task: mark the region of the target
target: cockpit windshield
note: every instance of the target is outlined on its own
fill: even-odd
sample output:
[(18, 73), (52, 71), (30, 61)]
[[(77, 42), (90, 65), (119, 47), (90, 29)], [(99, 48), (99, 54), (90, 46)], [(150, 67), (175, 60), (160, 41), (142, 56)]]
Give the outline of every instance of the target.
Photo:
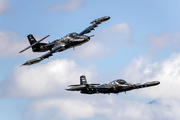
[(78, 36), (78, 34), (76, 33), (70, 33), (68, 36), (73, 38)]

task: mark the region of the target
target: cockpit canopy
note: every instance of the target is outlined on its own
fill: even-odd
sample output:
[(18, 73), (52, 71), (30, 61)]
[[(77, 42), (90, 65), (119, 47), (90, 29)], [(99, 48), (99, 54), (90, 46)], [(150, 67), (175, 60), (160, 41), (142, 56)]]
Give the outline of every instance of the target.
[(124, 81), (126, 80), (120, 79), (115, 82), (118, 82), (120, 84), (124, 84), (128, 82)]
[(79, 36), (79, 34), (74, 32), (75, 33), (71, 33), (66, 36), (68, 36), (74, 38), (78, 36)]
[(76, 39), (80, 38), (79, 37), (78, 38), (79, 34), (74, 32), (75, 33), (71, 33), (67, 35), (60, 40), (65, 41), (66, 41), (72, 38)]
[(119, 80), (115, 80), (111, 82), (109, 83), (111, 84), (123, 84), (128, 83), (126, 81), (122, 79), (117, 79)]

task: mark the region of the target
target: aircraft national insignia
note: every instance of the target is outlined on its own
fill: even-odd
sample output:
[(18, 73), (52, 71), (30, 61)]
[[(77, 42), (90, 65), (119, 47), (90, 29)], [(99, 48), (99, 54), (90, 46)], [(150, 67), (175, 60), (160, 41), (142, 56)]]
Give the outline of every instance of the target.
[(82, 81), (85, 82), (85, 79), (83, 77)]

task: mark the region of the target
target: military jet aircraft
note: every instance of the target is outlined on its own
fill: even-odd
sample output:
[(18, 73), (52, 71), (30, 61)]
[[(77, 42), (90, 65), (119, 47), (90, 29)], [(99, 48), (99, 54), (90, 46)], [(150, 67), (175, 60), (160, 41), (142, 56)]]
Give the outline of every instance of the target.
[(67, 49), (72, 48), (74, 49), (77, 46), (79, 46), (89, 41), (91, 36), (92, 37), (95, 35), (89, 36), (83, 35), (89, 33), (92, 29), (93, 31), (95, 27), (98, 27), (98, 24), (102, 24), (100, 23), (108, 20), (111, 18), (108, 16), (106, 16), (101, 18), (96, 19), (90, 23), (91, 25), (81, 32), (79, 34), (74, 32), (69, 34), (62, 38), (49, 43), (39, 43), (48, 37), (51, 35), (49, 35), (47, 36), (38, 41), (36, 41), (36, 40), (32, 34), (29, 34), (27, 37), (29, 41), (30, 44), (31, 45), (19, 52), (21, 53), (30, 48), (32, 48), (32, 51), (35, 52), (43, 52), (50, 51), (40, 57), (30, 60), (24, 63), (23, 65), (31, 65), (39, 62), (45, 59), (50, 57), (54, 53), (63, 51)]
[(64, 90), (73, 91), (80, 91), (80, 93), (85, 94), (90, 94), (101, 93), (108, 94), (112, 93), (117, 94), (121, 92), (124, 92), (136, 89), (150, 87), (150, 86), (154, 86), (160, 84), (160, 82), (158, 81), (147, 82), (143, 84), (138, 83), (136, 84), (128, 83), (124, 80), (122, 79), (118, 79), (113, 81), (108, 84), (101, 84), (103, 85), (97, 84), (88, 84), (86, 79), (85, 75), (81, 75), (83, 76), (80, 76), (80, 84), (74, 85), (70, 85), (68, 86), (72, 88), (66, 89)]

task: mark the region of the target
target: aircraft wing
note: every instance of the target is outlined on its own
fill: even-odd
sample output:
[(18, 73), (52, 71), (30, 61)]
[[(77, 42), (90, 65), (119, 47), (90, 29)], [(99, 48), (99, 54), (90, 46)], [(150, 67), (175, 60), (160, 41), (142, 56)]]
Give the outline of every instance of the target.
[(93, 28), (98, 27), (98, 24), (102, 24), (100, 23), (108, 20), (111, 18), (108, 16), (105, 17), (99, 18), (94, 20), (94, 21), (91, 22), (92, 25), (87, 28), (80, 33), (79, 34), (79, 35), (83, 35), (88, 33), (92, 31), (90, 30), (96, 30)]
[(147, 87), (155, 86), (156, 85), (160, 84), (160, 82), (158, 81), (154, 81), (150, 82), (147, 82), (143, 84), (136, 84), (134, 85), (136, 89)]
[(113, 89), (111, 86), (103, 85), (100, 86), (92, 87), (94, 89), (99, 90), (112, 89)]
[(42, 56), (28, 61), (23, 64), (22, 63), (22, 67), (24, 65), (31, 65), (39, 62), (43, 60), (52, 56), (53, 56), (53, 53), (58, 52), (64, 50), (64, 46), (60, 46), (47, 53), (43, 55)]
[(74, 91), (78, 91), (88, 89), (94, 89), (94, 86), (99, 85), (101, 84), (87, 84), (79, 85), (81, 84), (77, 84), (75, 85), (71, 85), (67, 86), (72, 88), (67, 89), (65, 90)]

